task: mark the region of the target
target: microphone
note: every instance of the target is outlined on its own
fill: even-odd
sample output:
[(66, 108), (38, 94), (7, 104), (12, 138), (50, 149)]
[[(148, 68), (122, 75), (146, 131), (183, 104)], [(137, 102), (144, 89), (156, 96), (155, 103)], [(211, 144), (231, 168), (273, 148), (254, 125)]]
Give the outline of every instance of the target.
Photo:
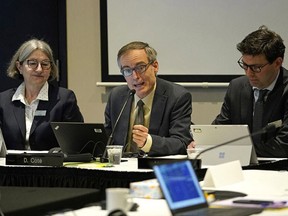
[[(123, 105), (121, 110), (117, 118), (113, 128), (112, 127), (112, 131), (108, 139), (106, 146), (111, 145), (113, 140), (114, 133), (119, 121), (126, 106), (130, 97), (131, 96), (135, 96), (133, 95), (137, 92), (136, 91), (135, 89), (131, 89), (129, 92), (128, 96), (124, 104)], [(107, 152), (106, 147), (104, 151), (104, 152), (101, 158), (100, 157), (100, 162), (103, 163), (108, 162), (107, 156)]]
[(276, 129), (282, 126), (282, 121), (280, 120), (273, 122), (270, 123), (266, 126), (258, 131), (251, 133), (251, 134), (239, 137), (225, 142), (205, 149), (199, 152), (193, 160), (197, 161), (197, 160), (202, 154), (206, 152), (222, 146), (232, 143), (245, 138), (250, 137), (251, 137), (262, 134), (274, 131)]

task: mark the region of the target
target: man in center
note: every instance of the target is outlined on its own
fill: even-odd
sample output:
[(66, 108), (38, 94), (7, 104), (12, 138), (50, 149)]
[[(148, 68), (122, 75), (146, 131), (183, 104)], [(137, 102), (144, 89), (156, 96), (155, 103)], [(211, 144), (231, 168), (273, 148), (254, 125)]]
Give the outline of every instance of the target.
[[(184, 87), (162, 79), (157, 76), (159, 65), (157, 59), (157, 52), (146, 43), (138, 41), (134, 41), (122, 47), (119, 51), (117, 57), (117, 62), (121, 73), (124, 77), (128, 85), (114, 87), (110, 93), (105, 112), (105, 127), (109, 135), (114, 128), (112, 144), (123, 146), (123, 151), (135, 153), (144, 152), (151, 156), (157, 156), (181, 154), (186, 154), (186, 149), (193, 139), (190, 134), (190, 130), (192, 107), (192, 96)], [(142, 123), (137, 122), (138, 116), (142, 109), (141, 106), (137, 105), (140, 100), (143, 105), (144, 118)], [(122, 107), (125, 107), (121, 116), (116, 126), (117, 119), (120, 114)]]

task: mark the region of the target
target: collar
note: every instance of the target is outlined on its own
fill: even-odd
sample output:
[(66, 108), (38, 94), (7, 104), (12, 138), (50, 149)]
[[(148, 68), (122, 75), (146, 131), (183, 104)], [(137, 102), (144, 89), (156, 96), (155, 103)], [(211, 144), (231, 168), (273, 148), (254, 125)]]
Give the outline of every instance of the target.
[[(26, 83), (22, 82), (17, 89), (12, 98), (12, 101), (16, 101), (19, 100), (24, 104), (26, 104), (25, 99), (25, 84)], [(48, 101), (49, 99), (48, 95), (49, 85), (47, 80), (41, 89), (36, 99), (34, 100), (39, 100)]]
[(135, 101), (134, 105), (134, 109), (137, 105), (137, 103), (140, 99), (141, 100), (144, 102), (145, 106), (149, 107), (150, 109), (152, 106), (152, 104), (155, 93), (156, 87), (156, 82), (153, 89), (146, 97), (145, 97), (141, 99), (135, 94), (134, 97), (134, 101)]

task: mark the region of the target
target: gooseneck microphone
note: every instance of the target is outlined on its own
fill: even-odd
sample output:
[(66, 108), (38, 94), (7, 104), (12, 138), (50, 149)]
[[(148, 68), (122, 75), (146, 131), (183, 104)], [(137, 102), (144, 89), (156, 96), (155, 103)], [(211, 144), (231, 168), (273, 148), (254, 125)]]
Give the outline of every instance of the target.
[[(121, 110), (117, 118), (113, 128), (112, 127), (112, 131), (108, 139), (107, 144), (106, 146), (111, 145), (113, 140), (114, 133), (119, 121), (126, 106), (130, 97), (131, 97), (132, 95), (133, 97), (136, 92), (136, 90), (135, 89), (131, 89), (129, 92), (128, 96), (124, 104), (123, 105)], [(101, 158), (100, 157), (100, 162), (103, 163), (108, 162), (107, 156), (107, 152), (106, 147), (104, 151), (104, 152)]]
[(271, 123), (266, 126), (258, 131), (255, 132), (248, 135), (243, 136), (227, 141), (220, 144), (215, 145), (211, 147), (205, 149), (199, 152), (193, 160), (197, 161), (198, 158), (204, 153), (214, 149), (237, 141), (248, 137), (252, 137), (258, 135), (273, 131), (281, 126), (282, 126), (282, 121), (278, 122)]

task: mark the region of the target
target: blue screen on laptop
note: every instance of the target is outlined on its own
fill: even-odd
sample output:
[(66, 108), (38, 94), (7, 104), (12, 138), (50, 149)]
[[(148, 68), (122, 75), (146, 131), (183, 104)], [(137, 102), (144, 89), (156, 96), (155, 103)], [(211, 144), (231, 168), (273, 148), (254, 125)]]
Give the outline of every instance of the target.
[(196, 175), (194, 171), (190, 161), (182, 161), (180, 162), (157, 165), (154, 166), (154, 171), (157, 178), (161, 187), (163, 193), (171, 209), (175, 210), (176, 209), (206, 203), (206, 201), (200, 186)]

